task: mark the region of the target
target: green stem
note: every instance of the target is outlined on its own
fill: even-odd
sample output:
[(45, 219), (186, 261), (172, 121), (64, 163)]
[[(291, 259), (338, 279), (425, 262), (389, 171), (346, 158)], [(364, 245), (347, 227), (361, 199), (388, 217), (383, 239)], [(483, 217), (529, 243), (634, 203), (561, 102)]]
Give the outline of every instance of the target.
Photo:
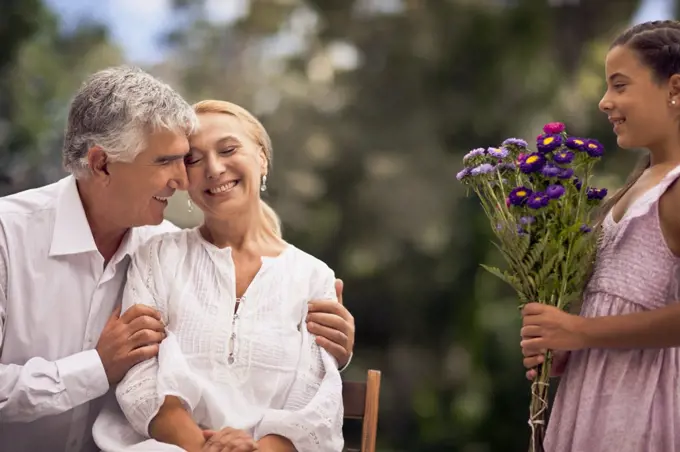
[(544, 452), (543, 442), (545, 435), (547, 421), (548, 401), (548, 393), (552, 362), (552, 353), (549, 349), (545, 356), (545, 360), (538, 370), (537, 376), (532, 383), (531, 390), (531, 397), (529, 423), (531, 431), (531, 435), (529, 447), (529, 452)]

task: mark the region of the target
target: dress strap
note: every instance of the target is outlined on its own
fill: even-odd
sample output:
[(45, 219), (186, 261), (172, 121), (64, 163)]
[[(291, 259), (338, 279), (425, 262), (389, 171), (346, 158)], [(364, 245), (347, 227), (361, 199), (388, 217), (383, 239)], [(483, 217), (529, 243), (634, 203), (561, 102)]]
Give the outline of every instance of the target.
[(616, 237), (614, 240), (615, 244), (619, 241), (628, 225), (637, 218), (643, 217), (654, 210), (661, 197), (668, 189), (680, 176), (680, 164), (666, 174), (657, 185), (651, 188), (638, 199), (629, 207), (629, 211), (625, 213), (623, 217), (617, 225), (616, 230)]

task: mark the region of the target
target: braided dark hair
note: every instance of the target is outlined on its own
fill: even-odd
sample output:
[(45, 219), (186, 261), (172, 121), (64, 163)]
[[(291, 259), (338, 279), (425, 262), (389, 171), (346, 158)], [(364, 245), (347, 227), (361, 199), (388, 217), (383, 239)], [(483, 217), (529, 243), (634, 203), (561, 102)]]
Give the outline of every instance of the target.
[[(634, 51), (645, 65), (651, 69), (655, 79), (659, 83), (664, 83), (674, 74), (680, 73), (680, 22), (673, 20), (659, 20), (638, 24), (626, 30), (613, 41), (610, 49), (619, 46), (625, 46)], [(642, 158), (622, 188), (602, 205), (600, 223), (609, 211), (637, 181), (651, 164), (651, 155), (647, 152)]]

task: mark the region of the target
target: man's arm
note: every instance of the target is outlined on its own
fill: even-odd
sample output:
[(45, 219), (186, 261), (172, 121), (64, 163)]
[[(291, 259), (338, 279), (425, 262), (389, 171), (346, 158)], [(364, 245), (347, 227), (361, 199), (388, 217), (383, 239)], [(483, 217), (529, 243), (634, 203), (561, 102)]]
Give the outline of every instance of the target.
[[(28, 422), (45, 416), (59, 414), (102, 395), (109, 389), (109, 383), (100, 358), (96, 350), (89, 350), (52, 362), (38, 357), (30, 359), (23, 365), (0, 365), (0, 422)], [(8, 285), (8, 262), (7, 243), (4, 231), (0, 227), (0, 354), (4, 347), (5, 332), (7, 327), (7, 304), (6, 289)]]
[[(96, 349), (83, 351), (55, 361), (49, 361), (39, 357), (30, 358), (24, 365), (0, 365), (0, 422), (29, 422), (46, 416), (59, 414), (103, 395), (108, 391), (110, 383), (116, 383), (132, 365), (157, 353), (157, 342), (161, 340), (162, 324), (152, 317), (156, 313), (138, 310), (121, 319), (115, 312), (109, 320)], [(0, 226), (0, 354), (5, 347), (4, 340), (8, 321), (7, 316), (8, 258), (6, 237)], [(138, 333), (135, 340), (129, 339), (134, 333)]]

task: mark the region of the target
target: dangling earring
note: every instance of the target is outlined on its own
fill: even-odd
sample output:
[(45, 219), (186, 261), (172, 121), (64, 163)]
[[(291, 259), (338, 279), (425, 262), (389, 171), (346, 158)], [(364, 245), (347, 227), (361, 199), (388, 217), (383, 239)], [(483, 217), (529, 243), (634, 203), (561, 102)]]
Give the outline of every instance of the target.
[(193, 204), (190, 198), (187, 201), (188, 211), (190, 214), (193, 210)]
[(260, 190), (263, 192), (266, 191), (267, 187), (266, 183), (267, 177), (266, 175), (263, 175), (262, 178)]

